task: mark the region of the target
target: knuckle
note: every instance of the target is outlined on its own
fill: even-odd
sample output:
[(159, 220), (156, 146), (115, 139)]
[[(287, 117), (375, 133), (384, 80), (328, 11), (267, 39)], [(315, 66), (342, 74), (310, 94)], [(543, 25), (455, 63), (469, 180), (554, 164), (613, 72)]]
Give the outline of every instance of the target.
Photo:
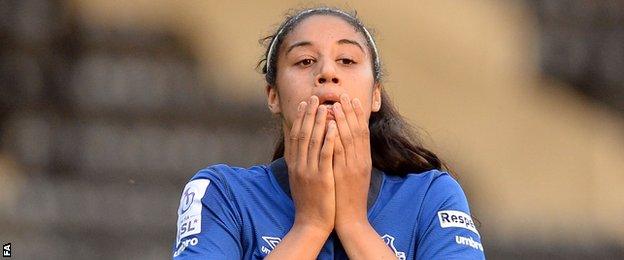
[(306, 133), (304, 132), (300, 132), (297, 136), (297, 140), (300, 141), (305, 141), (307, 137), (306, 138)]
[(369, 129), (367, 128), (362, 128), (360, 131), (360, 135), (364, 137), (368, 137), (370, 134)]

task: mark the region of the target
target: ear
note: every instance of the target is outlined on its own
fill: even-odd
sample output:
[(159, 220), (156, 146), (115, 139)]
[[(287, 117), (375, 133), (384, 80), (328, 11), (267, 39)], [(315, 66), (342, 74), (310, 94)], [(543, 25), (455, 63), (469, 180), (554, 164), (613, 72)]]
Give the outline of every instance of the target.
[(267, 101), (269, 109), (273, 114), (277, 114), (281, 113), (281, 110), (279, 100), (279, 94), (276, 88), (270, 85), (267, 85), (266, 88), (267, 97)]
[(372, 99), (371, 106), (371, 112), (377, 112), (380, 110), (381, 106), (381, 101), (382, 103), (381, 96), (381, 91), (382, 85), (379, 83), (378, 83), (374, 86)]

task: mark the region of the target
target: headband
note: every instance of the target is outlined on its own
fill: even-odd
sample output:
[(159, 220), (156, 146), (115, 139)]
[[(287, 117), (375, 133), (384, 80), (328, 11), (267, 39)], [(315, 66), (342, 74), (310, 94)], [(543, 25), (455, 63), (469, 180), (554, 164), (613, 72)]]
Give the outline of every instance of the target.
[(343, 11), (325, 7), (321, 7), (323, 8), (318, 8), (306, 10), (299, 13), (290, 19), (285, 23), (281, 27), (272, 39), (266, 58), (267, 74), (270, 70), (271, 66), (271, 59), (277, 40), (283, 32), (285, 28), (289, 27), (289, 25), (298, 20), (300, 17), (315, 11), (328, 11), (338, 13), (342, 15), (350, 18), (357, 22), (363, 30), (365, 35), (373, 50), (375, 74), (378, 74), (377, 70), (380, 68), (380, 64), (378, 52), (375, 42), (368, 30), (353, 16)]

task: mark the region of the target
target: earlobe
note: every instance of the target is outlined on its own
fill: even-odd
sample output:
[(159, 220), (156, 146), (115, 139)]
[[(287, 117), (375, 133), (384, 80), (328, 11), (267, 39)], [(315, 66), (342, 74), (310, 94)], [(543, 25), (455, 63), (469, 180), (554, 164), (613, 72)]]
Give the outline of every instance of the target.
[(273, 114), (277, 114), (281, 113), (280, 105), (279, 100), (279, 93), (278, 93), (276, 88), (272, 86), (268, 85), (267, 85), (266, 89), (267, 95), (267, 101), (269, 109)]
[(383, 87), (379, 84), (376, 84), (373, 91), (373, 95), (371, 107), (371, 112), (378, 112), (380, 109), (382, 104), (381, 103), (381, 87)]
[(371, 111), (373, 112), (377, 112), (379, 111), (381, 107), (381, 103), (379, 101), (375, 101), (373, 104), (372, 109)]

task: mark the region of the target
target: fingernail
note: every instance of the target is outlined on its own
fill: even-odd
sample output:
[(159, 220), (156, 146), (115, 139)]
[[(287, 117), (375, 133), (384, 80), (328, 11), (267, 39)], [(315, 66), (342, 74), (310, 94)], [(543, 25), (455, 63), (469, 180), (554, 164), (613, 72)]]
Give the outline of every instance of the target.
[(341, 96), (341, 100), (345, 102), (348, 102), (349, 99), (347, 94), (342, 94)]
[(305, 100), (304, 102), (303, 100), (298, 106), (297, 110), (300, 111), (302, 111), (306, 104)]
[(311, 98), (311, 100), (312, 104), (316, 105), (318, 102), (319, 101), (317, 96), (313, 95)]
[(318, 107), (318, 112), (320, 113), (325, 111), (326, 107), (326, 106), (323, 105)]
[(358, 109), (361, 105), (361, 104), (358, 98), (354, 98), (352, 101), (352, 103), (354, 107), (358, 107)]
[(329, 125), (329, 127), (335, 127), (336, 124), (334, 120), (330, 120)]
[(338, 111), (341, 109), (341, 104), (337, 102), (333, 104), (333, 110), (337, 112)]

